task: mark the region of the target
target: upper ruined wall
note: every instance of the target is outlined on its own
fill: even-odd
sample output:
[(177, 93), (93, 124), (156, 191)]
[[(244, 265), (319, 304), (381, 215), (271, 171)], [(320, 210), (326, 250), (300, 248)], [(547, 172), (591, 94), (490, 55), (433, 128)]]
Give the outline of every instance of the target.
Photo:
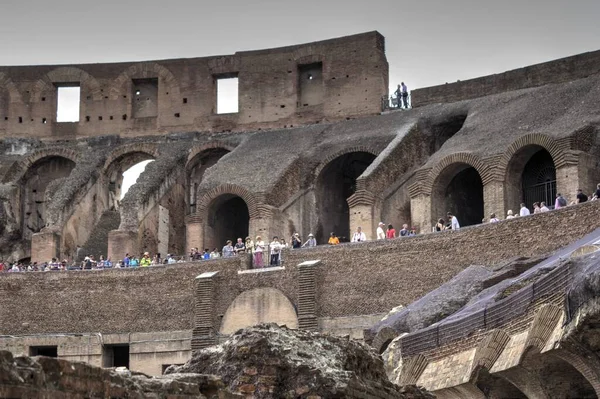
[[(414, 108), (435, 103), (448, 103), (516, 90), (541, 86), (547, 84), (568, 82), (600, 73), (600, 50), (594, 51), (513, 70), (494, 75), (490, 75), (449, 84), (434, 86), (411, 91), (411, 103)], [(560, 99), (560, 93), (556, 92), (556, 100)]]
[[(0, 67), (0, 137), (30, 137), (61, 140), (110, 134), (126, 136), (152, 135), (186, 131), (238, 131), (285, 127), (380, 113), (381, 96), (388, 93), (388, 69), (383, 36), (375, 31), (361, 34), (301, 45), (266, 50), (239, 52), (232, 55), (198, 58), (128, 63)], [(79, 122), (56, 122), (57, 102), (57, 87), (79, 84), (81, 91)], [(217, 114), (217, 78), (239, 77), (239, 113)], [(142, 95), (135, 95), (138, 88)]]

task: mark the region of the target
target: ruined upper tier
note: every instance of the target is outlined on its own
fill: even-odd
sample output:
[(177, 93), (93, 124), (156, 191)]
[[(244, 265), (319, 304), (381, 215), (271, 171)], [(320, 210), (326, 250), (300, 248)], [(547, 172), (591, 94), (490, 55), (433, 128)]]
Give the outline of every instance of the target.
[[(285, 127), (336, 120), (379, 113), (381, 109), (381, 97), (388, 93), (388, 67), (383, 36), (375, 31), (345, 37), (299, 45), (265, 50), (238, 52), (232, 55), (157, 61), (102, 64), (0, 67), (0, 137), (30, 137), (61, 140), (110, 134), (125, 136), (158, 135), (184, 131), (238, 131)], [(80, 87), (79, 122), (57, 122), (58, 88), (65, 87)], [(238, 113), (217, 113), (217, 82), (221, 79), (238, 77)]]

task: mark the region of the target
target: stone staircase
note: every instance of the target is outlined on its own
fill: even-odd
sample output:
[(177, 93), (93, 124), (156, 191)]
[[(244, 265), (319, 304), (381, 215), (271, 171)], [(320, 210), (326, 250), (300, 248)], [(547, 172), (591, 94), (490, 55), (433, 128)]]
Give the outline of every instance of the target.
[(99, 259), (101, 255), (107, 257), (108, 245), (108, 233), (112, 230), (118, 229), (120, 224), (120, 214), (118, 211), (110, 210), (103, 213), (91, 233), (87, 241), (78, 253), (78, 260), (83, 261), (84, 257), (91, 254), (94, 255), (95, 259)]

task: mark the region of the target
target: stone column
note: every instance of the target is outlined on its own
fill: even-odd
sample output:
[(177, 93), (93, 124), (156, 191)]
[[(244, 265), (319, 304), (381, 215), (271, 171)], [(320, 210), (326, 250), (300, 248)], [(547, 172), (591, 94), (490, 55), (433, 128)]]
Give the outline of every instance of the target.
[(31, 261), (40, 263), (49, 261), (53, 258), (58, 258), (60, 254), (60, 249), (61, 235), (55, 232), (40, 232), (32, 235), (31, 246)]
[(193, 214), (186, 216), (185, 220), (186, 228), (186, 251), (189, 251), (190, 248), (194, 248), (203, 249), (204, 231), (204, 225), (197, 214)]
[(484, 218), (488, 219), (491, 213), (495, 213), (499, 219), (504, 219), (509, 208), (514, 211), (512, 213), (519, 214), (519, 204), (509, 204), (505, 205), (505, 191), (504, 182), (497, 180), (488, 181), (483, 187), (484, 207)]
[(196, 288), (194, 314), (194, 324), (191, 345), (192, 351), (211, 346), (217, 343), (216, 327), (214, 321), (214, 293), (215, 277), (219, 272), (207, 272), (196, 277)]
[(419, 194), (415, 196), (411, 196), (411, 218), (413, 225), (417, 228), (420, 233), (428, 233), (432, 231), (433, 222), (431, 212), (432, 205), (431, 203), (432, 199), (431, 196), (423, 194)]
[(125, 230), (111, 230), (108, 235), (108, 256), (114, 262), (124, 258), (126, 253), (139, 255), (138, 237), (137, 232)]
[(577, 189), (581, 188), (588, 196), (594, 192), (597, 183), (600, 183), (600, 173), (598, 170), (597, 161), (589, 154), (581, 152), (575, 154), (571, 154), (571, 159), (562, 166), (556, 169), (557, 185), (557, 193), (561, 193), (565, 198), (569, 204), (576, 199)]
[(298, 328), (315, 331), (318, 330), (318, 325), (316, 311), (317, 306), (316, 289), (316, 283), (315, 268), (320, 263), (320, 259), (313, 261), (307, 261), (298, 265), (298, 301), (297, 305), (298, 323)]
[(378, 214), (376, 204), (376, 197), (365, 190), (361, 190), (356, 192), (350, 197), (347, 200), (349, 207), (350, 219), (349, 224), (350, 228), (347, 237), (351, 237), (360, 225), (366, 236), (367, 240), (372, 240), (376, 239), (376, 230), (378, 222)]

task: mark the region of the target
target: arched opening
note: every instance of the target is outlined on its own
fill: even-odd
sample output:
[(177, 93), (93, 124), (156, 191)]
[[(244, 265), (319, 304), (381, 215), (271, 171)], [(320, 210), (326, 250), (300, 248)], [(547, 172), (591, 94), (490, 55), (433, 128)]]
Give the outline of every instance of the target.
[(21, 180), (23, 185), (22, 197), (21, 201), (22, 205), (22, 233), (24, 239), (31, 239), (32, 234), (39, 232), (45, 226), (46, 216), (46, 189), (54, 180), (67, 178), (76, 165), (72, 160), (59, 156), (49, 156), (38, 160), (31, 165)]
[(280, 291), (273, 288), (258, 288), (246, 291), (237, 296), (233, 302), (228, 308), (222, 320), (220, 330), (220, 334), (231, 334), (240, 329), (262, 323), (276, 323), (294, 329), (298, 328), (298, 321), (296, 312), (293, 303)]
[(213, 201), (209, 208), (207, 228), (204, 242), (206, 248), (222, 248), (227, 240), (235, 241), (238, 237), (245, 238), (249, 233), (249, 212), (248, 207), (244, 200), (240, 197), (232, 194), (226, 194), (219, 197)]
[(136, 152), (127, 153), (120, 156), (113, 161), (106, 170), (106, 174), (108, 181), (108, 210), (118, 210), (120, 201), (135, 183), (148, 164), (154, 160), (154, 156), (145, 152), (134, 151)]
[(322, 244), (331, 232), (335, 232), (342, 239), (350, 236), (349, 208), (347, 200), (356, 190), (356, 180), (377, 157), (369, 152), (351, 152), (338, 157), (326, 165), (317, 178), (316, 198), (317, 202), (318, 225), (315, 233), (317, 241)]
[(502, 377), (491, 374), (489, 372), (486, 368), (480, 366), (475, 379), (475, 384), (479, 390), (483, 392), (486, 398), (490, 398), (499, 399), (504, 398), (525, 399), (528, 397), (514, 385)]
[(507, 209), (518, 209), (520, 203), (523, 202), (531, 209), (534, 202), (540, 202), (544, 201), (549, 207), (553, 206), (557, 191), (556, 184), (556, 169), (551, 154), (541, 146), (531, 145), (523, 148), (513, 155), (508, 165), (506, 179), (506, 203)]
[(230, 151), (224, 148), (210, 148), (196, 155), (188, 162), (187, 169), (187, 193), (186, 197), (187, 207), (187, 214), (195, 213), (198, 196), (198, 188), (207, 169), (214, 165), (225, 155)]
[(441, 172), (434, 182), (432, 193), (432, 217), (436, 220), (440, 218), (446, 219), (446, 213), (449, 212), (456, 216), (461, 226), (467, 226), (481, 223), (484, 216), (484, 208), (483, 185), (481, 177), (475, 168), (465, 163), (458, 163), (449, 166)]

